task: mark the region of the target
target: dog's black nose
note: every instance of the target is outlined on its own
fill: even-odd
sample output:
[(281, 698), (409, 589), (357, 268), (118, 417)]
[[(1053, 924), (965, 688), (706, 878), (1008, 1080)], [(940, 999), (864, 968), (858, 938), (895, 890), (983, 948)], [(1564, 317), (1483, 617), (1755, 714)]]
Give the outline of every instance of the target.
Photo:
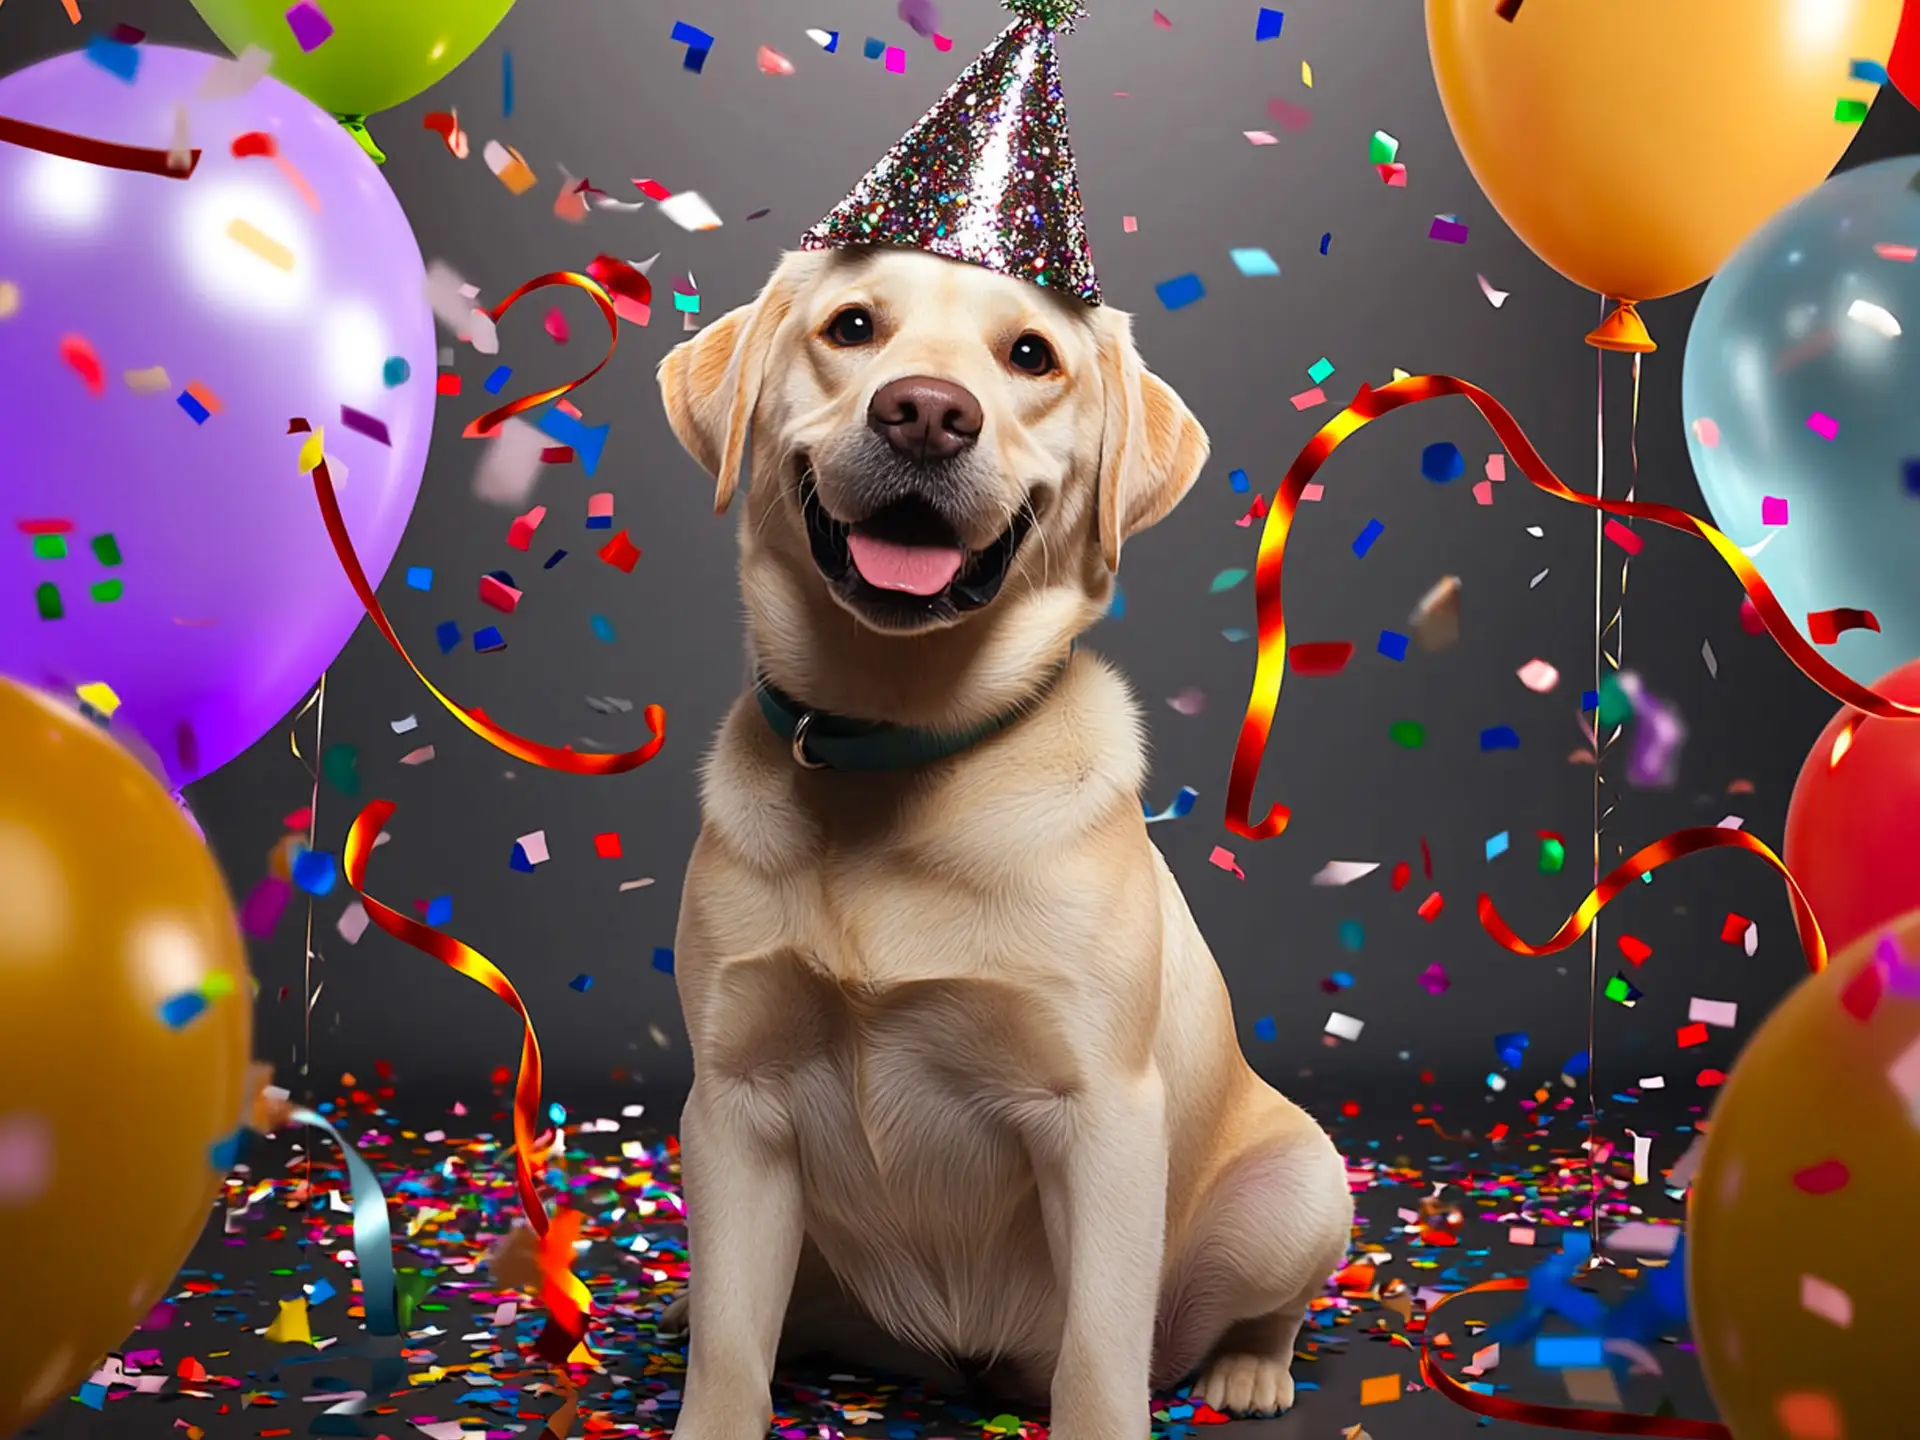
[(869, 407), (869, 423), (899, 453), (915, 460), (942, 460), (954, 458), (974, 443), (983, 427), (983, 412), (979, 400), (967, 389), (951, 382), (922, 375), (893, 380), (875, 393)]

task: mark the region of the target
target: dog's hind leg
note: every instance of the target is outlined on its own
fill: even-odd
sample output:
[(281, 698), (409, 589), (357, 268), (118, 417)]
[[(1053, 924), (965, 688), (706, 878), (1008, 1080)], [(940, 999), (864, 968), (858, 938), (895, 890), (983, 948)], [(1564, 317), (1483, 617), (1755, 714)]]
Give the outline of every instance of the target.
[(1296, 1111), (1267, 1141), (1257, 1142), (1221, 1173), (1177, 1262), (1172, 1266), (1161, 1304), (1154, 1365), (1155, 1389), (1166, 1389), (1199, 1371), (1194, 1393), (1215, 1409), (1238, 1416), (1282, 1413), (1293, 1404), (1294, 1384), (1290, 1370), (1296, 1341), (1308, 1308), (1346, 1253), (1354, 1214), (1343, 1162), (1326, 1134)]

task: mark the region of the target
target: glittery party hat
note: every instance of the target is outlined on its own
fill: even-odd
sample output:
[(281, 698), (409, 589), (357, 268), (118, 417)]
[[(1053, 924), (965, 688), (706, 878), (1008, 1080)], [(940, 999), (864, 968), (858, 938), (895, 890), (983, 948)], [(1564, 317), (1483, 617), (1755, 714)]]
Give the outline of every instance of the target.
[(1054, 40), (1085, 12), (1079, 0), (1003, 0), (1017, 20), (997, 37), (839, 205), (801, 239), (804, 250), (880, 244), (916, 248), (1100, 303), (1067, 125)]

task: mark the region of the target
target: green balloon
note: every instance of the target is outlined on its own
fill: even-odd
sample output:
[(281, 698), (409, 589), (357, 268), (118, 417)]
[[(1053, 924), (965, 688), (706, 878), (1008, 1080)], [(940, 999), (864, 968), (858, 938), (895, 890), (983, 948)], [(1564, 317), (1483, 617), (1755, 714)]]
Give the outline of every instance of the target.
[[(423, 92), (465, 60), (490, 35), (513, 4), (511, 0), (288, 0), (192, 0), (196, 9), (221, 41), (236, 55), (255, 45), (273, 55), (270, 74), (331, 113), (357, 119), (396, 106)], [(332, 30), (309, 51), (301, 48), (329, 26)]]

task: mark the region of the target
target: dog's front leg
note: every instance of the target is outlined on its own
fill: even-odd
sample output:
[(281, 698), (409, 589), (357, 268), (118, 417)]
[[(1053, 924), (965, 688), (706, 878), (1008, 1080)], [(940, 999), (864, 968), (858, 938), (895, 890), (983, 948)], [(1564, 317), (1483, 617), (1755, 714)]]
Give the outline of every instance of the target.
[(744, 1083), (697, 1076), (682, 1121), (682, 1174), (687, 1211), (690, 1292), (688, 1368), (675, 1440), (765, 1440), (772, 1418), (770, 1387), (774, 1359), (802, 1244), (803, 1220), (797, 1157), (780, 1123), (767, 1113), (767, 1102)]
[(1168, 1153), (1164, 1124), (1164, 1097), (1158, 1072), (1150, 1071), (1065, 1100), (1036, 1144), (1035, 1162), (1055, 1273), (1065, 1302), (1064, 1328), (1051, 1389), (1053, 1440), (1144, 1440), (1150, 1429), (1149, 1378), (1164, 1238)]

